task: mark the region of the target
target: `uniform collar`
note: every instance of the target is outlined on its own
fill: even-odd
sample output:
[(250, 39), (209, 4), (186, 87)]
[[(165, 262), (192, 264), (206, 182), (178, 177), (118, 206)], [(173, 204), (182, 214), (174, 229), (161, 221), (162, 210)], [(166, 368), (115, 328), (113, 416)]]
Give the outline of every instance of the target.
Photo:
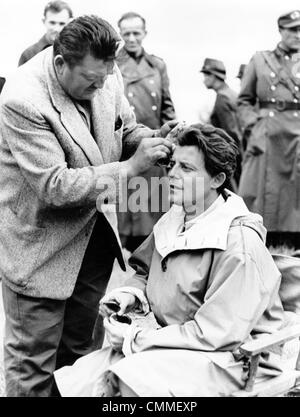
[(179, 250), (191, 250), (213, 248), (215, 249), (226, 250), (229, 229), (234, 219), (239, 217), (248, 216), (250, 213), (245, 204), (242, 198), (231, 192), (226, 190), (228, 196), (226, 200), (221, 196), (203, 213), (199, 216), (192, 220), (193, 224), (183, 232), (181, 232), (184, 222), (184, 212), (182, 207), (173, 205), (169, 211), (158, 221), (153, 230), (154, 234), (156, 248), (162, 257), (164, 258), (172, 252)]
[(280, 41), (275, 50), (275, 54), (278, 56), (282, 57), (286, 55), (287, 55), (290, 57), (299, 52), (298, 50), (290, 49), (285, 45), (281, 42)]

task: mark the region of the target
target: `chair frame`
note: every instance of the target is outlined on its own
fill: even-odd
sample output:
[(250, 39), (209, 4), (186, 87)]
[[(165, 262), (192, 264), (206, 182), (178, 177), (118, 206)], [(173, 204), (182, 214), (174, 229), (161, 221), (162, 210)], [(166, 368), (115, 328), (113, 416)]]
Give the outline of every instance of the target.
[(294, 390), (300, 390), (300, 349), (299, 352), (295, 370), (287, 371), (282, 372), (279, 376), (271, 377), (261, 382), (255, 383), (256, 376), (260, 357), (263, 352), (267, 352), (275, 348), (283, 345), (289, 341), (298, 338), (300, 339), (300, 325), (294, 325), (270, 335), (267, 335), (258, 340), (251, 341), (240, 346), (240, 351), (246, 358), (246, 362), (245, 366), (248, 373), (244, 389), (237, 391), (232, 394), (233, 397), (271, 397), (282, 396)]

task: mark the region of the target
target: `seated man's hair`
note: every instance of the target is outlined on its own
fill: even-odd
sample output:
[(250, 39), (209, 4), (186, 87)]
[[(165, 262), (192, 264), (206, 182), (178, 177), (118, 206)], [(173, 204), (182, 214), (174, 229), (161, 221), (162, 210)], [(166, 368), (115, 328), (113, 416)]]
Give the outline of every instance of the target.
[(230, 180), (235, 171), (237, 163), (237, 157), (239, 153), (239, 150), (234, 140), (222, 129), (213, 127), (211, 124), (194, 124), (185, 129), (178, 137), (176, 143), (180, 146), (196, 146), (202, 151), (204, 158), (205, 168), (208, 173), (213, 177), (224, 171), (226, 176), (226, 180), (218, 190), (220, 193), (229, 186)]
[(91, 54), (94, 58), (106, 61), (115, 59), (120, 39), (114, 28), (106, 21), (94, 15), (78, 17), (66, 25), (56, 38), (54, 44), (54, 56), (62, 55), (65, 61), (72, 67), (80, 62), (87, 54)]
[(47, 12), (50, 11), (54, 13), (58, 13), (64, 10), (67, 10), (69, 14), (70, 19), (71, 18), (73, 17), (73, 13), (71, 8), (68, 3), (65, 2), (60, 0), (55, 0), (57, 1), (52, 1), (48, 3), (47, 4), (44, 9), (44, 17), (46, 17)]
[(146, 28), (146, 22), (144, 18), (139, 14), (135, 12), (128, 12), (124, 14), (123, 14), (119, 20), (118, 22), (118, 26), (120, 29), (121, 22), (124, 20), (135, 18), (139, 18), (141, 19), (143, 23), (144, 29)]

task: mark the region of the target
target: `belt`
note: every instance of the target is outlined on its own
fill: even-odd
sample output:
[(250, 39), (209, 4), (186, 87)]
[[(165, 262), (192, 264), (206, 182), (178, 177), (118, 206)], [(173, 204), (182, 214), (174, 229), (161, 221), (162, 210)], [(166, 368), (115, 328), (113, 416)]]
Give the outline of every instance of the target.
[(291, 102), (282, 100), (276, 100), (275, 102), (267, 101), (259, 101), (260, 108), (268, 108), (275, 109), (279, 111), (294, 110), (300, 110), (300, 103)]

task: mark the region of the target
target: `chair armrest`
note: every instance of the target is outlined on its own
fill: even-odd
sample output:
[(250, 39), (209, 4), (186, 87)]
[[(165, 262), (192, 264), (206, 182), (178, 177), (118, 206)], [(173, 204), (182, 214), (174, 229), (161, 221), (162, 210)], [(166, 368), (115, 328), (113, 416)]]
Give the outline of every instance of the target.
[(278, 331), (275, 333), (261, 337), (259, 340), (254, 340), (241, 345), (239, 349), (241, 353), (249, 357), (254, 356), (270, 349), (274, 347), (282, 344), (298, 337), (300, 337), (300, 324), (298, 325), (293, 325), (286, 328)]

